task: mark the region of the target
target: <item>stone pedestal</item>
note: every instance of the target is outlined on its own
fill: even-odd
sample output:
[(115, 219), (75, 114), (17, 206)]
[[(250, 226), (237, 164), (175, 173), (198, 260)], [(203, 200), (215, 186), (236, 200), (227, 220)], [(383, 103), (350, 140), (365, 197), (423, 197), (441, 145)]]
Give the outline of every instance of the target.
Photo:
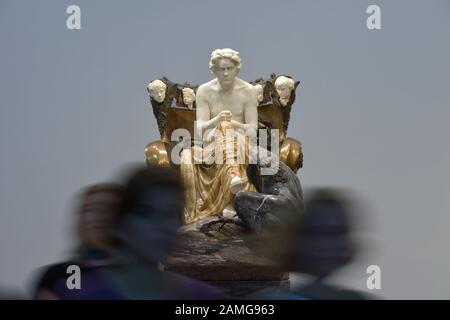
[(261, 244), (256, 236), (247, 232), (240, 224), (239, 218), (226, 218), (210, 217), (199, 222), (181, 228), (179, 232), (179, 242), (176, 248), (167, 261), (165, 269), (190, 277), (198, 279), (217, 287), (234, 298), (242, 298), (263, 289), (284, 290), (289, 288), (289, 274), (280, 269), (260, 252)]

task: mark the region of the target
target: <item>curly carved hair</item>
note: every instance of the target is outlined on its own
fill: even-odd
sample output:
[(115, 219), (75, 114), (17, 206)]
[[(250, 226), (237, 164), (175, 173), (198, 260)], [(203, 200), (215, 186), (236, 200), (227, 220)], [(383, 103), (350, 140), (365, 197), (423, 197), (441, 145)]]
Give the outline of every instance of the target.
[(241, 59), (238, 52), (232, 49), (228, 48), (223, 48), (225, 49), (217, 49), (212, 52), (209, 64), (209, 69), (213, 72), (216, 67), (217, 63), (223, 58), (226, 58), (232, 61), (236, 66), (239, 71), (241, 67)]

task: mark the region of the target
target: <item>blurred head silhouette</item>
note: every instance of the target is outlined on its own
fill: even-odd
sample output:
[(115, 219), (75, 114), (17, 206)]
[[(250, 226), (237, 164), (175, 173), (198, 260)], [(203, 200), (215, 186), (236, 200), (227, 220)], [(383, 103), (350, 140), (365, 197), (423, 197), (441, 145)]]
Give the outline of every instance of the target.
[(340, 268), (350, 262), (354, 255), (355, 247), (350, 235), (352, 229), (350, 212), (345, 199), (337, 192), (331, 189), (320, 189), (315, 192), (306, 204), (305, 209), (305, 213), (301, 220), (300, 224), (296, 227), (292, 237), (290, 249), (288, 255), (288, 264), (290, 271), (305, 273), (320, 278), (324, 278)]
[(80, 242), (84, 245), (93, 245), (106, 246), (110, 244), (113, 238), (112, 234), (113, 226), (123, 211), (124, 189), (121, 185), (110, 183), (101, 183), (86, 188), (81, 194), (80, 206), (78, 212), (78, 216), (77, 231)]
[(125, 184), (126, 192), (125, 209), (126, 213), (118, 220), (116, 229), (118, 237), (138, 256), (147, 262), (154, 263), (160, 262), (168, 254), (175, 244), (176, 240), (176, 230), (180, 227), (182, 222), (181, 218), (183, 203), (183, 195), (184, 189), (178, 171), (160, 166), (151, 166), (136, 169), (131, 172)]

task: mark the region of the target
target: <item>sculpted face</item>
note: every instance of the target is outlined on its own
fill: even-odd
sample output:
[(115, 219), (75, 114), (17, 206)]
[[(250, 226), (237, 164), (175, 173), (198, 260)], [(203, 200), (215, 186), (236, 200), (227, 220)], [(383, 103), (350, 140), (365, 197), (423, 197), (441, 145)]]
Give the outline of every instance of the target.
[(291, 91), (291, 89), (285, 85), (283, 87), (283, 85), (276, 88), (278, 95), (279, 93), (280, 99), (280, 100), (283, 106), (287, 105), (288, 102), (290, 97)]
[(195, 95), (194, 91), (190, 88), (185, 88), (182, 90), (183, 96), (183, 103), (187, 105), (189, 109), (192, 109), (194, 101), (195, 101)]
[(292, 79), (282, 76), (278, 78), (277, 79), (275, 83), (276, 90), (280, 98), (280, 102), (282, 106), (286, 106), (288, 104), (291, 94), (291, 93), (294, 88), (294, 82)]
[(148, 85), (148, 93), (149, 91), (151, 97), (159, 103), (163, 102), (165, 98), (166, 85), (162, 81), (158, 80), (155, 80)]
[(234, 63), (234, 62), (229, 59), (225, 58), (222, 58), (217, 64), (214, 69), (214, 73), (218, 80), (221, 85), (226, 87), (232, 85), (239, 71), (237, 67)]
[(153, 97), (156, 101), (160, 103), (164, 101), (165, 97), (165, 90), (157, 89), (159, 90), (156, 90), (151, 93)]
[(254, 86), (255, 92), (256, 90), (257, 98), (258, 103), (262, 102), (263, 98), (263, 89), (262, 85), (258, 84)]

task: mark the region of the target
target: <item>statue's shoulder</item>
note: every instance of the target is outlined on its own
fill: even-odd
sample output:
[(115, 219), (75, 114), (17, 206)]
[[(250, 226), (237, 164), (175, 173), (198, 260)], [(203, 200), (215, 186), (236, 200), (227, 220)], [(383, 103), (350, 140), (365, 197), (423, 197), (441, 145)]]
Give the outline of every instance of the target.
[(235, 88), (246, 93), (250, 92), (253, 93), (254, 91), (253, 85), (246, 81), (239, 78), (236, 78), (236, 86)]
[(212, 92), (217, 91), (217, 81), (218, 80), (214, 79), (210, 81), (202, 84), (198, 87), (196, 94), (207, 94)]

